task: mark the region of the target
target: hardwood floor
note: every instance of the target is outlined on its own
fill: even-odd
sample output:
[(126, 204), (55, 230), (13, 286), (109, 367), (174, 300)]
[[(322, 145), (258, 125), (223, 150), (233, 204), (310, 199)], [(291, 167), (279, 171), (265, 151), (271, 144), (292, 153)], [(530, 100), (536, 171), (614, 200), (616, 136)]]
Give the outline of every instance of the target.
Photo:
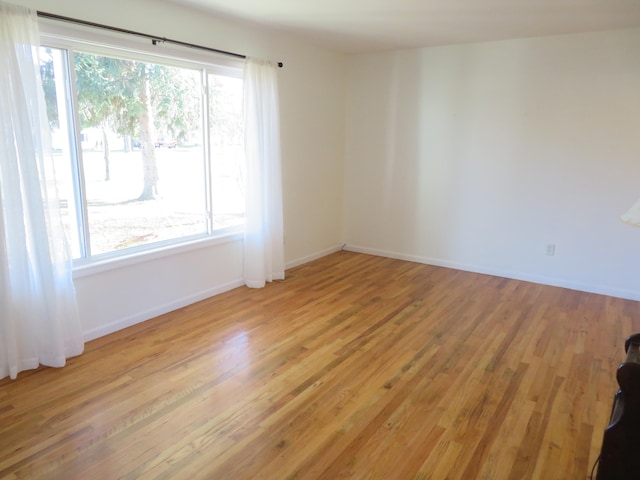
[(365, 479), (587, 479), (599, 450), (616, 388), (615, 369), (624, 359), (624, 337), (640, 330), (640, 303), (506, 279), (341, 251), (288, 272), (288, 279), (259, 290), (240, 288), (88, 343), (85, 354), (72, 360), (62, 369), (44, 369), (20, 375), (17, 381), (0, 380), (0, 478), (89, 479)]

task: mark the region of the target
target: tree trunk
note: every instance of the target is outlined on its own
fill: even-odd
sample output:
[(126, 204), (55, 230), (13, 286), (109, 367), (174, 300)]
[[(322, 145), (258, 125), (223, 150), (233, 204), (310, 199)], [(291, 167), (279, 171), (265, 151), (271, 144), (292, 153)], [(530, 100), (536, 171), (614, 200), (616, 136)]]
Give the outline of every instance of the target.
[(110, 150), (108, 140), (107, 132), (105, 126), (102, 126), (103, 142), (104, 161), (105, 165), (105, 181), (110, 181)]
[(149, 200), (154, 198), (157, 194), (157, 188), (158, 176), (153, 132), (154, 132), (151, 116), (151, 107), (150, 88), (148, 76), (144, 75), (144, 87), (141, 98), (144, 107), (140, 117), (140, 129), (143, 173), (144, 183), (143, 190), (138, 200)]

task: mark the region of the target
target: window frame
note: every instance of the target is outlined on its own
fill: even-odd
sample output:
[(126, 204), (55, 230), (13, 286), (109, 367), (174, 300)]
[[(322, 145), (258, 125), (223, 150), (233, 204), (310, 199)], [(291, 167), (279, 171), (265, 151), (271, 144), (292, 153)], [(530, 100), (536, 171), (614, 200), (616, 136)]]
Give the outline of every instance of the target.
[(203, 153), (207, 233), (195, 234), (104, 253), (90, 255), (87, 206), (85, 191), (82, 152), (80, 145), (80, 125), (77, 109), (68, 104), (69, 111), (72, 116), (71, 126), (75, 138), (70, 139), (73, 166), (72, 171), (75, 185), (73, 190), (78, 209), (83, 211), (75, 226), (79, 230), (81, 258), (73, 258), (74, 278), (92, 274), (101, 271), (178, 254), (223, 243), (239, 241), (243, 238), (244, 225), (214, 229), (212, 214), (212, 163), (208, 111), (209, 85), (208, 78), (210, 74), (243, 79), (243, 59), (156, 42), (122, 33), (102, 30), (98, 28), (72, 24), (64, 24), (58, 21), (40, 18), (39, 22), (41, 47), (66, 50), (68, 71), (65, 76), (66, 87), (73, 97), (64, 100), (69, 104), (73, 104), (77, 98), (73, 68), (73, 51), (79, 51), (85, 53), (124, 58), (131, 60), (180, 68), (197, 69), (201, 74), (203, 92), (201, 97), (202, 109)]

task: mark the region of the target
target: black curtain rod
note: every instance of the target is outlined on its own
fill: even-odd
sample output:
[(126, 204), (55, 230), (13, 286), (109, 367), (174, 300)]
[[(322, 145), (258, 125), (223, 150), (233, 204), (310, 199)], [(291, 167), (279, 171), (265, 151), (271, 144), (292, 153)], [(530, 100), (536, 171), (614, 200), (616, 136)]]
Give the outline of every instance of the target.
[[(43, 18), (50, 19), (72, 23), (113, 31), (150, 39), (154, 45), (161, 43), (170, 43), (190, 48), (198, 49), (243, 59), (246, 58), (246, 55), (221, 50), (199, 45), (152, 35), (97, 23), (82, 20), (45, 12), (38, 11), (36, 16)], [(283, 67), (283, 62), (277, 62), (278, 67)]]

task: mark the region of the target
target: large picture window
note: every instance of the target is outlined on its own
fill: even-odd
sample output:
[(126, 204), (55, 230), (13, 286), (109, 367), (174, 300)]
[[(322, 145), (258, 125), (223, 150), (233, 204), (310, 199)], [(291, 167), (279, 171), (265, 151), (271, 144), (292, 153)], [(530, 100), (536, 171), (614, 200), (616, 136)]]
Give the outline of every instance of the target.
[(118, 49), (93, 49), (89, 46), (61, 47), (44, 43), (40, 50), (41, 72), (51, 134), (51, 152), (55, 157), (56, 174), (66, 232), (70, 240), (74, 258), (81, 262), (133, 253), (229, 232), (244, 222), (244, 169), (241, 71), (182, 60), (164, 60)]

